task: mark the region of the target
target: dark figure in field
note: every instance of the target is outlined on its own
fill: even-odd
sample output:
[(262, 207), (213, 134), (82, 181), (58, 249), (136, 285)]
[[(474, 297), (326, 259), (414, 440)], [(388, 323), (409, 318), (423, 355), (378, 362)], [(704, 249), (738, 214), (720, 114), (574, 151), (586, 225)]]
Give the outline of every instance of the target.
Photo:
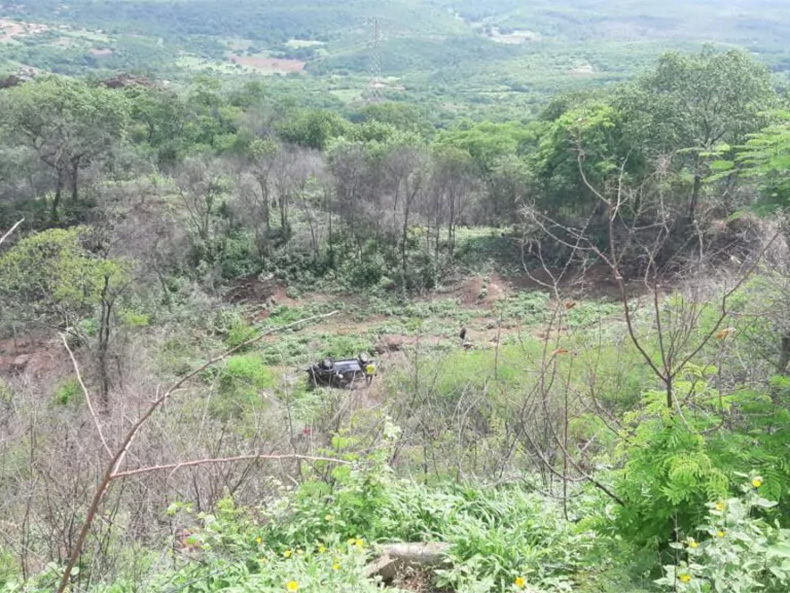
[(465, 327), (461, 330), (460, 334), (461, 344), (464, 349), (468, 350), (471, 348), (471, 344), (467, 339), (467, 331)]

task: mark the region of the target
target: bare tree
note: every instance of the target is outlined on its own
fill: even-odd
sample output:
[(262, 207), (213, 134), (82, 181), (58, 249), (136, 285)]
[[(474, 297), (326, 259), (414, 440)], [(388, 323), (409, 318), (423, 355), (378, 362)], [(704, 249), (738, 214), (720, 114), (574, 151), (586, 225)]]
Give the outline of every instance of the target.
[[(86, 539), (90, 533), (97, 515), (112, 483), (132, 476), (161, 471), (174, 471), (180, 468), (198, 465), (233, 463), (268, 458), (295, 458), (295, 455), (275, 455), (257, 454), (240, 456), (182, 461), (172, 464), (167, 464), (123, 470), (124, 464), (138, 435), (157, 410), (162, 407), (175, 392), (197, 375), (236, 352), (261, 340), (269, 334), (335, 315), (336, 311), (328, 314), (308, 318), (287, 326), (266, 331), (232, 349), (222, 353), (182, 376), (153, 400), (113, 447), (108, 446), (103, 434), (101, 425), (97, 415), (93, 415), (94, 424), (107, 453), (108, 460), (101, 479), (92, 498), (83, 523), (73, 543), (56, 591), (62, 593), (68, 588), (72, 575), (72, 571), (80, 558)], [(91, 397), (85, 386), (81, 383), (86, 401), (90, 405)], [(337, 463), (344, 462), (329, 458), (323, 458), (319, 460)], [(68, 347), (65, 338), (63, 343)]]
[(201, 241), (207, 242), (215, 235), (214, 220), (227, 192), (227, 185), (225, 177), (225, 172), (219, 162), (200, 159), (192, 159), (182, 164), (175, 174), (176, 189), (187, 214), (189, 226)]

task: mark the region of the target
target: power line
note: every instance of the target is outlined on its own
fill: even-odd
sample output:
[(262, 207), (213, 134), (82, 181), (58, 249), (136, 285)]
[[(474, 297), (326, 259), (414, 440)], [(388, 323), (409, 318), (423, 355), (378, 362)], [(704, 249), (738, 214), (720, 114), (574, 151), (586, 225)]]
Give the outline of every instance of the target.
[(366, 101), (370, 103), (379, 102), (383, 100), (381, 89), (383, 85), (382, 79), (381, 68), (380, 43), (382, 38), (381, 24), (379, 18), (369, 18), (367, 21), (368, 25), (372, 25), (372, 38), (368, 45), (370, 61), (370, 78), (369, 87), (365, 97)]

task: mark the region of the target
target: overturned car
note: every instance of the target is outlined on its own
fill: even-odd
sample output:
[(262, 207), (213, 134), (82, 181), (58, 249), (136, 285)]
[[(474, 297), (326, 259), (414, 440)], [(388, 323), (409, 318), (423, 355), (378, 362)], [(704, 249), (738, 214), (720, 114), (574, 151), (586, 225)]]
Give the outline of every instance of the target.
[(321, 386), (343, 388), (349, 388), (359, 385), (363, 380), (366, 385), (370, 384), (376, 371), (375, 362), (366, 355), (361, 354), (356, 358), (333, 360), (328, 358), (313, 364), (307, 369), (308, 379), (311, 386), (316, 387)]

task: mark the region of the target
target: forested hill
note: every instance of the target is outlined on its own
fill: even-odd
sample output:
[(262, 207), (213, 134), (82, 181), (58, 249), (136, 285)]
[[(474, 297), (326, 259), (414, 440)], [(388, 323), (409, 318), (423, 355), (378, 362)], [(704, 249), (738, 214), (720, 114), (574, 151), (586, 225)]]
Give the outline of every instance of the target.
[(0, 593), (787, 593), (790, 589), (790, 104), (786, 12), (779, 2), (370, 0), (72, 0), (0, 1), (0, 158)]
[(186, 80), (201, 72), (228, 77), (285, 74), (291, 77), (271, 83), (296, 91), (318, 104), (349, 105), (373, 92), (395, 100), (406, 98), (432, 106), (444, 115), (532, 110), (557, 90), (602, 84), (631, 77), (666, 49), (697, 49), (701, 43), (735, 44), (752, 50), (782, 78), (790, 68), (790, 55), (784, 42), (790, 32), (790, 17), (781, 2), (736, 0), (619, 2), (583, 0), (520, 2), (509, 0), (470, 1), (466, 0), (323, 0), (319, 2), (188, 0), (77, 0), (67, 3), (51, 0), (11, 2), (0, 5), (0, 41), (2, 49), (0, 68), (10, 71), (35, 67), (67, 74), (131, 71), (165, 79)]

